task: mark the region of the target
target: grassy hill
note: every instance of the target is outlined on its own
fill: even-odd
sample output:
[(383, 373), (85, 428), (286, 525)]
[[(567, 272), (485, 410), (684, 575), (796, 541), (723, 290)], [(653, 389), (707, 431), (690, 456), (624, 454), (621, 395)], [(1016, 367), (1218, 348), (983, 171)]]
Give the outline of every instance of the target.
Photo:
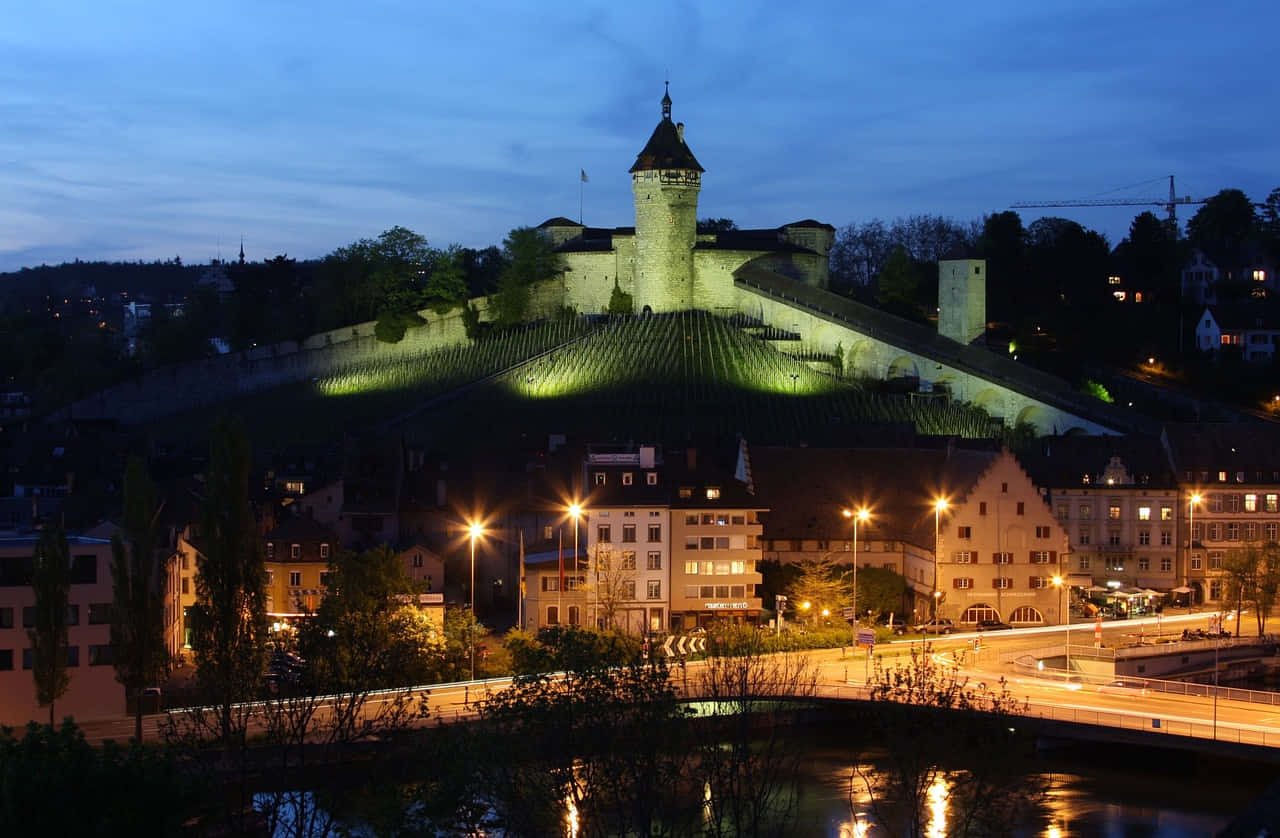
[[(983, 410), (938, 399), (881, 393), (837, 374), (829, 365), (807, 363), (723, 319), (700, 311), (593, 322), (583, 318), (536, 324), (517, 331), (484, 337), (470, 346), (432, 352), (409, 360), (356, 365), (313, 382), (269, 391), (225, 406), (244, 415), (257, 444), (321, 440), (378, 426), (380, 432), (426, 441), (479, 444), (521, 436), (536, 439), (555, 431), (601, 439), (675, 439), (691, 434), (741, 432), (758, 441), (838, 440), (844, 430), (860, 423), (911, 423), (919, 433), (991, 436), (994, 423)], [(212, 419), (193, 415), (163, 423), (197, 434)]]

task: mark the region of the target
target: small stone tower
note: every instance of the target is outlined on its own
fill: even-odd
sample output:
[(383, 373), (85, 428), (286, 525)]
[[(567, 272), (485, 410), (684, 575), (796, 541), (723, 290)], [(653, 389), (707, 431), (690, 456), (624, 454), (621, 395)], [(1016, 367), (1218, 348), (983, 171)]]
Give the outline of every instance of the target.
[(671, 101), (668, 90), (662, 100), (662, 118), (631, 169), (636, 225), (636, 260), (634, 276), (634, 310), (671, 311), (693, 308), (693, 250), (696, 240), (697, 203), (703, 169), (684, 142), (684, 124), (671, 121)]
[(986, 324), (985, 291), (986, 275), (986, 260), (970, 258), (955, 258), (939, 260), (938, 308), (938, 334), (967, 345), (985, 334)]

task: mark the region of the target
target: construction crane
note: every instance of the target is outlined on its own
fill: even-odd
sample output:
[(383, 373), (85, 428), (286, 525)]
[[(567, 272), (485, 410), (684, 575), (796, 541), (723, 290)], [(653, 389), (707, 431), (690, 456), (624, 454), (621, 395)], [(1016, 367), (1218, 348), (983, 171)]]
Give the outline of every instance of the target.
[(1177, 205), (1207, 204), (1207, 199), (1193, 199), (1187, 196), (1178, 197), (1175, 190), (1174, 175), (1168, 175), (1169, 190), (1167, 199), (1137, 199), (1131, 198), (1071, 200), (1032, 202), (1019, 202), (1011, 204), (1011, 208), (1020, 209), (1029, 208), (1078, 207), (1131, 206), (1162, 206), (1166, 209), (1170, 225), (1177, 231)]

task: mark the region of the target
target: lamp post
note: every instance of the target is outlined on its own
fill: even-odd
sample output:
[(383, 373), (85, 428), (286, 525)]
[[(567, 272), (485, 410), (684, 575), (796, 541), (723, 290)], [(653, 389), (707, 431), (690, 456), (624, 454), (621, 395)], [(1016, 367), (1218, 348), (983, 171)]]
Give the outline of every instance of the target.
[(780, 635), (782, 625), (784, 617), (784, 613), (788, 597), (784, 595), (778, 594), (775, 597), (776, 618), (775, 623), (775, 636)]
[(573, 518), (574, 526), (574, 540), (573, 547), (575, 578), (579, 565), (579, 522), (583, 512), (582, 506), (578, 502), (573, 502), (568, 507), (568, 514)]
[(937, 607), (941, 592), (938, 589), (938, 570), (940, 546), (940, 514), (949, 508), (949, 502), (944, 498), (939, 497), (934, 501), (935, 523), (935, 537), (933, 569), (932, 616), (933, 621), (937, 619)]
[(854, 642), (856, 646), (856, 628), (858, 621), (858, 589), (857, 585), (858, 563), (858, 523), (868, 521), (871, 513), (865, 508), (861, 508), (855, 511), (848, 509), (842, 510), (844, 516), (852, 521), (853, 544), (852, 549), (853, 573), (853, 591), (852, 604), (853, 608), (855, 637)]
[[(1070, 671), (1070, 613), (1068, 608), (1065, 621), (1066, 631), (1066, 635), (1064, 648), (1065, 656), (1065, 667), (1068, 672)], [(1059, 610), (1060, 620), (1063, 613), (1063, 596), (1066, 585), (1066, 581), (1064, 577), (1060, 575), (1055, 575), (1052, 579), (1053, 584), (1059, 588)]]
[(1202, 497), (1198, 492), (1194, 492), (1188, 497), (1189, 520), (1189, 533), (1187, 554), (1184, 559), (1184, 574), (1182, 583), (1184, 587), (1189, 587), (1189, 571), (1190, 553), (1194, 546), (1194, 509), (1201, 503)]
[(471, 610), (468, 637), (470, 649), (470, 680), (475, 681), (475, 626), (476, 622), (475, 611), (475, 564), (476, 544), (477, 540), (484, 532), (481, 524), (474, 522), (469, 525), (468, 529), (470, 540), (470, 604)]

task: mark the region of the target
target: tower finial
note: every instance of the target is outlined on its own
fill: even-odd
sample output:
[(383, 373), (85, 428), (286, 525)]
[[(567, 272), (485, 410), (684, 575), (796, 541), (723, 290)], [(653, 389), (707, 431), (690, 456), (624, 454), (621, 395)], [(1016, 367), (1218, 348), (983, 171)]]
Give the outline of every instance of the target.
[(662, 100), (662, 115), (664, 119), (670, 119), (671, 115), (671, 108), (672, 102), (669, 93), (669, 81), (664, 81), (664, 96)]

